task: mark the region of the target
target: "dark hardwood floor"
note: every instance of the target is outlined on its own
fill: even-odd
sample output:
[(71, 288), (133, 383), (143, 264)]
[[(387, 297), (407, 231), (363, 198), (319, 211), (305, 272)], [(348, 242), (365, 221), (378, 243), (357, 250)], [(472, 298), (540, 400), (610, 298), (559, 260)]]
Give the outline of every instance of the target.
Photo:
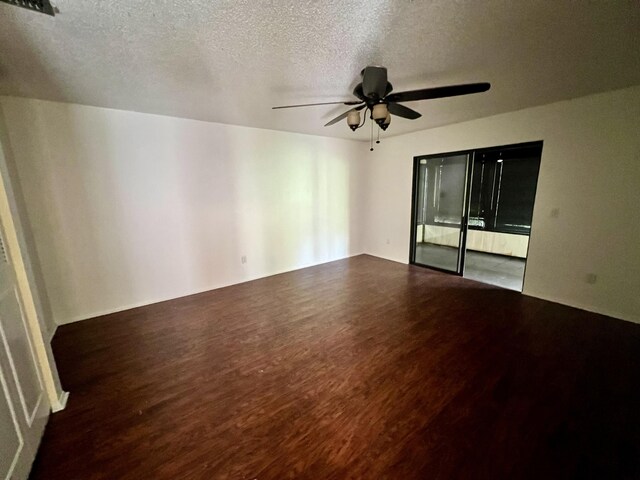
[(640, 478), (640, 326), (448, 275), (366, 256), (352, 258), (60, 327), (53, 344), (64, 386), (71, 392), (67, 409), (51, 417), (31, 479), (38, 479), (438, 479), (493, 479)]

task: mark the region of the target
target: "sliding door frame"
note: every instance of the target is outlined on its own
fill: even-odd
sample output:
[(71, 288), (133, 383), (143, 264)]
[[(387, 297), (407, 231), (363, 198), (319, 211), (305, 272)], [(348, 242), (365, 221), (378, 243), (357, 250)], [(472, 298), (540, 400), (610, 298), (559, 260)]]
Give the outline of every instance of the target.
[(461, 232), (461, 236), (459, 256), (459, 267), (458, 276), (464, 276), (464, 271), (466, 256), (466, 248), (468, 229), (471, 196), (471, 192), (473, 176), (473, 172), (476, 154), (477, 150), (471, 150), (468, 154), (467, 162), (466, 181), (463, 208), (464, 208)]
[[(459, 276), (463, 276), (466, 247), (467, 232), (471, 182), (473, 171), (473, 164), (476, 149), (415, 156), (413, 158), (413, 171), (412, 192), (410, 246), (410, 253), (409, 264), (415, 265)], [(466, 155), (467, 161), (465, 175), (465, 182), (463, 202), (463, 211), (461, 219), (458, 253), (457, 271), (453, 271), (423, 264), (415, 262), (417, 230), (417, 219), (419, 176), (420, 161), (425, 159), (437, 158)]]

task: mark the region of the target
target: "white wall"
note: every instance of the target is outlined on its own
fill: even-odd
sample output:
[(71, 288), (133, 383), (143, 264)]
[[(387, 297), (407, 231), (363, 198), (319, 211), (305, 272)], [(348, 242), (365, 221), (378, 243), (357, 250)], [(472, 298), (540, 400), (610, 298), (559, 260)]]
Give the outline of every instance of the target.
[[(350, 141), (225, 125), (123, 111), (2, 96), (0, 100), (35, 242), (55, 321), (65, 323), (135, 306), (163, 300), (362, 253), (362, 144)], [(247, 264), (241, 264), (242, 255), (247, 256)]]
[[(640, 87), (636, 87), (386, 139), (371, 154), (363, 143), (44, 101), (0, 97), (41, 268), (56, 323), (63, 323), (183, 295), (365, 252), (406, 263), (409, 253), (412, 156), (539, 140), (544, 142), (524, 293), (634, 321), (640, 321), (640, 223), (634, 217), (640, 209)], [(598, 276), (595, 285), (584, 281), (590, 272)], [(560, 209), (558, 218), (550, 216), (553, 209)], [(241, 265), (240, 256), (246, 255), (249, 263)], [(428, 115), (428, 101), (422, 109)]]
[[(633, 321), (640, 322), (640, 221), (637, 216), (640, 209), (640, 86), (448, 126), (385, 139), (366, 159), (368, 188), (365, 249), (369, 254), (407, 263), (409, 254), (410, 212), (413, 156), (540, 140), (544, 142), (523, 293)], [(586, 283), (586, 278), (592, 272), (598, 276), (595, 284)], [(428, 102), (421, 104), (421, 111), (428, 115)], [(550, 215), (555, 208), (560, 210), (557, 219)]]

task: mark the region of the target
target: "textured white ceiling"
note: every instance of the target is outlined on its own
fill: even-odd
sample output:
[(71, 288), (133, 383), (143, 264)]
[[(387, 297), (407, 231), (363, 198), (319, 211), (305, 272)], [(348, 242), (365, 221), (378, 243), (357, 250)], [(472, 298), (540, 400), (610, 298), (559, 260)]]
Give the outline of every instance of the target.
[(347, 108), (338, 106), (272, 111), (273, 105), (349, 99), (361, 69), (368, 64), (385, 65), (396, 91), (448, 84), (487, 81), (493, 83), (490, 93), (407, 104), (424, 115), (416, 122), (395, 117), (386, 135), (393, 135), (632, 85), (640, 84), (640, 4), (637, 0), (585, 1), (540, 0), (536, 1), (304, 0), (156, 0), (152, 2), (113, 0), (53, 0), (61, 12), (54, 18), (0, 3), (0, 94), (32, 97), (266, 128), (348, 138), (367, 138), (368, 131), (351, 132), (344, 121), (326, 128), (321, 125)]

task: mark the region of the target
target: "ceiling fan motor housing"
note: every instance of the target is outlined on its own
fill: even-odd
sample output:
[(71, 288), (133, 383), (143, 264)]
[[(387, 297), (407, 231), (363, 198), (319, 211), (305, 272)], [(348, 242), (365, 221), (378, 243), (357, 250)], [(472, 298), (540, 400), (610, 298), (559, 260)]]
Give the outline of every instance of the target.
[(387, 74), (387, 70), (385, 67), (375, 66), (367, 66), (362, 71), (362, 90), (365, 97), (372, 100), (382, 99), (385, 95), (388, 87)]

